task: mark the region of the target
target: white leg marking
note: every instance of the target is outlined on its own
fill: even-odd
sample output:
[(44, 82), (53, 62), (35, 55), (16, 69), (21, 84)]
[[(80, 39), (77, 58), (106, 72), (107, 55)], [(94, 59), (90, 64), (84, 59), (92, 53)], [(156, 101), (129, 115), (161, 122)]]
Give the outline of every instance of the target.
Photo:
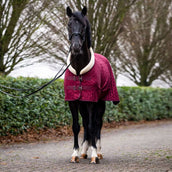
[(102, 140), (98, 139), (96, 144), (97, 148), (97, 154), (102, 154), (101, 149), (101, 141)]
[(78, 157), (79, 155), (79, 149), (74, 149), (73, 152), (72, 157)]
[(89, 148), (88, 141), (84, 141), (82, 148), (81, 155), (83, 154), (87, 154), (88, 148)]
[(96, 148), (95, 148), (91, 146), (91, 148), (92, 152), (91, 157), (97, 157), (97, 152)]

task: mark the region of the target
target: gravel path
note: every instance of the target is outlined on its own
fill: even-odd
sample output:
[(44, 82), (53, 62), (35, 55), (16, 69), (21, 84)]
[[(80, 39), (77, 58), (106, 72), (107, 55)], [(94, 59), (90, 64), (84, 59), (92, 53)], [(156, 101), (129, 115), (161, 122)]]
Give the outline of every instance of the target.
[(70, 157), (72, 153), (73, 139), (69, 138), (64, 141), (53, 141), (45, 143), (40, 143), (8, 145), (0, 145), (0, 172), (63, 172), (82, 171), (87, 172), (91, 171), (104, 172), (124, 172), (143, 172), (141, 171), (150, 172), (172, 172), (172, 121), (168, 121), (164, 122), (158, 122), (146, 124), (142, 124), (119, 128), (120, 129), (109, 129), (104, 131), (102, 135), (102, 150), (104, 155), (104, 159), (100, 161), (100, 164), (93, 165), (89, 164), (90, 158), (86, 160), (80, 160), (80, 163), (74, 164), (69, 163)]

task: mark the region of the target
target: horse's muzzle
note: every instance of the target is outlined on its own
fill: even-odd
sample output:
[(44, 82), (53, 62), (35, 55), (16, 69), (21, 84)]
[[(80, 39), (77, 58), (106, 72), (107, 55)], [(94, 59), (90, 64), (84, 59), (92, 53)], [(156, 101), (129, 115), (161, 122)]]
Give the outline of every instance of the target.
[(81, 50), (81, 48), (80, 44), (76, 43), (75, 42), (72, 46), (72, 53), (75, 54), (80, 54)]

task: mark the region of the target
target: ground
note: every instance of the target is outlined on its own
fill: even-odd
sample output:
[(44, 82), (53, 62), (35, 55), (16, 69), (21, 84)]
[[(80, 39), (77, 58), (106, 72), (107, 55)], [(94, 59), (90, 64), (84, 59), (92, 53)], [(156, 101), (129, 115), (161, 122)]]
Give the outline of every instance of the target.
[[(89, 164), (90, 158), (90, 151), (87, 160), (80, 160), (80, 163), (74, 164), (70, 163), (70, 157), (72, 153), (73, 141), (73, 137), (66, 137), (62, 140), (41, 142), (13, 144), (0, 144), (0, 172), (58, 172), (62, 171), (66, 172), (77, 171), (88, 171), (106, 172), (110, 171), (123, 172), (140, 172), (144, 171), (149, 172), (172, 172), (172, 122), (170, 119), (169, 121), (165, 121), (146, 123), (134, 125), (124, 126), (114, 129), (104, 129), (102, 136), (102, 150), (104, 157), (104, 159), (100, 161), (100, 164), (93, 165)], [(82, 140), (80, 136), (80, 144)]]

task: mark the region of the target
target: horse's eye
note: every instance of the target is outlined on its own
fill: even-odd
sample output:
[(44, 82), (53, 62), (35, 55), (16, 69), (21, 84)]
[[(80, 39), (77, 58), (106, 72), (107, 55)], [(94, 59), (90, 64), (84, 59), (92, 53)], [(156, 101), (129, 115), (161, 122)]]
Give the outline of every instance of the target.
[(69, 21), (68, 23), (68, 27), (71, 27), (72, 23), (72, 21)]
[(82, 33), (85, 33), (86, 29), (86, 27), (82, 28)]
[(68, 28), (71, 27), (71, 23), (68, 23)]
[(68, 23), (68, 30), (71, 31), (71, 27), (72, 28), (70, 23), (69, 25)]

